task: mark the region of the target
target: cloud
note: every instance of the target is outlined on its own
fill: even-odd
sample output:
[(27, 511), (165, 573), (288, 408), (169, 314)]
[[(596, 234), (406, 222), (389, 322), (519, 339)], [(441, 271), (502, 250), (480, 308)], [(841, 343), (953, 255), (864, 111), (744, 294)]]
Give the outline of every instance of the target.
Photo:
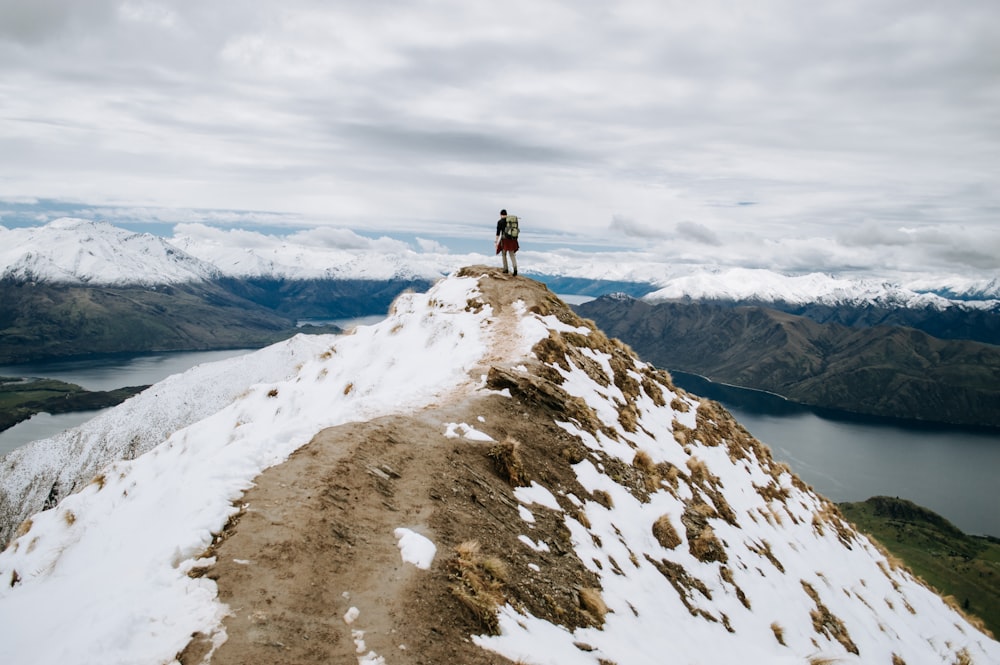
[(421, 251), (426, 253), (443, 254), (449, 253), (448, 247), (437, 241), (417, 237), (416, 241)]
[(395, 253), (412, 251), (407, 243), (385, 236), (371, 238), (360, 235), (349, 229), (330, 227), (319, 227), (290, 234), (287, 238), (291, 242), (308, 246), (319, 246), (331, 248), (365, 250), (373, 250), (385, 253)]
[(661, 239), (666, 238), (670, 235), (662, 229), (646, 225), (622, 215), (616, 214), (612, 218), (609, 228), (615, 232), (619, 232), (625, 236), (630, 238), (649, 239)]
[(42, 41), (52, 39), (74, 26), (81, 27), (106, 20), (113, 15), (116, 3), (112, 0), (89, 0), (85, 3), (74, 0), (34, 0), (27, 2), (16, 0), (0, 0), (0, 41), (7, 40), (28, 45)]
[[(422, 220), (435, 219), (455, 235), (472, 234), (501, 207), (516, 208), (539, 236), (597, 248), (608, 242), (609, 218), (615, 243), (634, 246), (650, 243), (682, 260), (723, 256), (732, 261), (821, 262), (847, 265), (864, 256), (875, 270), (884, 262), (944, 261), (946, 254), (899, 229), (968, 228), (970, 237), (987, 235), (1000, 207), (1000, 128), (995, 111), (1000, 88), (994, 65), (1000, 14), (988, 0), (941, 3), (854, 0), (808, 7), (792, 0), (688, 3), (626, 0), (612, 4), (511, 0), (501, 7), (450, 0), (381, 3), (245, 2), (0, 0), (0, 92), (5, 100), (0, 133), (0, 195), (74, 202), (121, 212), (132, 210), (179, 222), (350, 227), (362, 237), (421, 233)], [(958, 270), (982, 271), (989, 261), (967, 240), (945, 245)], [(204, 211), (235, 211), (232, 222)]]
[(696, 242), (707, 245), (714, 246), (722, 246), (721, 242), (712, 230), (706, 226), (695, 222), (682, 222), (677, 225), (677, 233), (683, 235)]

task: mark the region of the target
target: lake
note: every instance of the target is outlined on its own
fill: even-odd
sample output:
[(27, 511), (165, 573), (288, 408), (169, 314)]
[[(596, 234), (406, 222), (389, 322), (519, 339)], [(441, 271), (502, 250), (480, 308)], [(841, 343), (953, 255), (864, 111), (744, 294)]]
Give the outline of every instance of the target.
[[(940, 513), (966, 532), (1000, 536), (1000, 497), (996, 475), (1000, 468), (1000, 432), (846, 416), (805, 408), (764, 392), (728, 387), (676, 371), (671, 373), (677, 385), (696, 394), (720, 401), (754, 436), (769, 446), (777, 459), (787, 462), (803, 480), (833, 501), (860, 501), (875, 495), (899, 496)], [(147, 385), (202, 363), (218, 360), (247, 352), (243, 350), (168, 353), (130, 357), (118, 357), (0, 367), (0, 375), (53, 377), (94, 390), (106, 390), (129, 385)], [(0, 455), (32, 440), (47, 437), (91, 419), (98, 411), (55, 415), (42, 414), (0, 434)]]
[[(234, 350), (191, 352), (176, 352), (130, 356), (124, 355), (12, 365), (0, 365), (0, 376), (15, 376), (51, 378), (79, 385), (88, 390), (111, 390), (122, 387), (152, 384), (202, 363), (211, 362), (247, 353), (247, 349)], [(0, 456), (28, 442), (53, 436), (87, 421), (104, 410), (95, 410), (56, 414), (40, 413), (0, 433)]]

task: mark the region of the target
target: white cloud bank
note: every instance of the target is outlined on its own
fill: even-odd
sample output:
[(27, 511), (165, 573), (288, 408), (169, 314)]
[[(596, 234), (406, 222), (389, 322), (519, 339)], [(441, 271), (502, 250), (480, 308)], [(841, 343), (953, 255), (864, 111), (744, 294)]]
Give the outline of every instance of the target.
[(1000, 269), (1000, 232), (995, 230), (1000, 201), (1000, 133), (996, 114), (1000, 85), (995, 69), (1000, 14), (991, 0), (960, 0), (950, 3), (847, 0), (826, 6), (782, 0), (689, 3), (640, 0), (606, 3), (515, 0), (493, 8), (459, 1), (320, 5), (303, 0), (193, 3), (178, 0), (74, 3), (64, 0), (44, 3), (0, 2), (0, 222), (5, 218), (2, 201), (56, 198), (183, 222), (211, 222), (227, 213), (175, 213), (194, 210), (231, 211), (234, 218), (392, 234), (472, 236), (487, 230), (500, 206), (517, 210), (536, 230), (535, 241), (652, 248), (674, 262), (710, 254), (735, 265), (803, 270), (924, 267), (981, 274)]

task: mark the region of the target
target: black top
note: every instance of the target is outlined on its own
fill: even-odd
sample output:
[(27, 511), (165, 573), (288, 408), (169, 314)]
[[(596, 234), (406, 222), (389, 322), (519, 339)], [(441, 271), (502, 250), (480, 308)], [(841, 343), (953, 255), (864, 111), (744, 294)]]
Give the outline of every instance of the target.
[(497, 223), (497, 228), (496, 235), (500, 237), (505, 230), (506, 226), (506, 217), (501, 217)]

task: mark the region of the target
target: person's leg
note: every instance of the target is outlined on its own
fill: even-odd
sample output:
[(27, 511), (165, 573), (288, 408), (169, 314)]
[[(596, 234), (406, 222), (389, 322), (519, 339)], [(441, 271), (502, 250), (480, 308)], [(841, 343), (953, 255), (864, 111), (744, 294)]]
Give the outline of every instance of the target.
[(513, 273), (516, 276), (518, 273), (517, 263), (516, 256), (516, 252), (511, 252), (511, 258)]
[(506, 249), (501, 249), (501, 253), (503, 265), (503, 273), (509, 273), (508, 266), (508, 260), (507, 255), (508, 253)]

